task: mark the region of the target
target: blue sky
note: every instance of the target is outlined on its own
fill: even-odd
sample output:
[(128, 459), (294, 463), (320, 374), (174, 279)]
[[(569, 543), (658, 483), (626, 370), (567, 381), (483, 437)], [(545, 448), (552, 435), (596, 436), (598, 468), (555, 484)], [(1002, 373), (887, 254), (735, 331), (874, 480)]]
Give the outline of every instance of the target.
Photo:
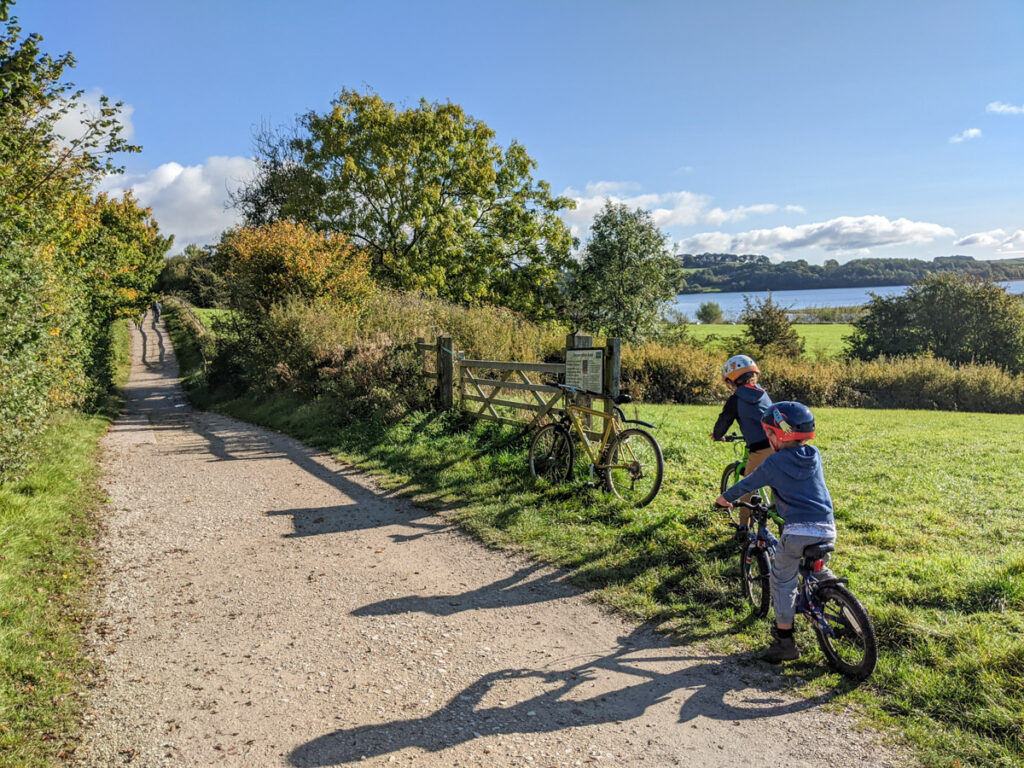
[(976, 2), (811, 2), (630, 2), (342, 1), (182, 0), (161, 3), (114, 0), (22, 0), (13, 7), (26, 31), (41, 32), (48, 52), (73, 51), (79, 63), (69, 78), (90, 93), (125, 101), (134, 138), (144, 153), (126, 158), (126, 175), (107, 181), (110, 190), (131, 186), (178, 242), (212, 242), (235, 218), (223, 205), (227, 190), (249, 173), (253, 129), (262, 122), (278, 125), (309, 109), (323, 111), (341, 88), (370, 88), (398, 104), (451, 100), (496, 130), (501, 144), (517, 138), (538, 163), (536, 175), (580, 202), (565, 218), (581, 236), (606, 196), (648, 209), (682, 252), (735, 251), (817, 262), (866, 256), (930, 257), (958, 253), (990, 258), (1024, 254), (1024, 2)]

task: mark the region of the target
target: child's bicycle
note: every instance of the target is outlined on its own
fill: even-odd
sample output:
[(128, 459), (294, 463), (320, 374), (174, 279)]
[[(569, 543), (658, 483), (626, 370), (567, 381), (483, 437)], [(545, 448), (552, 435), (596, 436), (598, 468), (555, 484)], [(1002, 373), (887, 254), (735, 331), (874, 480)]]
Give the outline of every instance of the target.
[[(531, 473), (556, 485), (568, 481), (573, 475), (576, 457), (573, 435), (581, 442), (589, 460), (591, 477), (597, 476), (605, 490), (640, 507), (650, 504), (660, 489), (664, 471), (663, 453), (656, 439), (646, 430), (634, 427), (622, 428), (622, 424), (636, 424), (651, 428), (655, 426), (642, 421), (626, 419), (618, 405), (629, 402), (632, 398), (625, 393), (612, 397), (558, 383), (567, 398), (560, 419), (543, 426), (534, 434), (529, 449), (529, 464)], [(572, 394), (582, 394), (609, 400), (615, 405), (611, 414), (574, 404), (569, 399)], [(600, 442), (590, 440), (580, 418), (582, 413), (605, 420)]]
[[(874, 670), (877, 660), (877, 643), (873, 625), (865, 608), (846, 586), (847, 580), (840, 578), (819, 579), (816, 575), (824, 568), (824, 556), (834, 548), (830, 543), (806, 546), (799, 568), (799, 584), (796, 605), (797, 612), (807, 616), (816, 634), (819, 645), (830, 667), (840, 673), (856, 680), (866, 679)], [(748, 542), (741, 554), (740, 567), (744, 594), (753, 607), (754, 614), (759, 617), (766, 617), (771, 598), (769, 579), (772, 559), (779, 542), (768, 527), (770, 511), (759, 496), (751, 497), (751, 503), (741, 502), (735, 503), (750, 510), (753, 524), (748, 533)]]
[[(720, 493), (724, 493), (727, 489), (743, 478), (749, 457), (749, 449), (743, 436), (738, 434), (728, 434), (723, 437), (724, 442), (733, 443), (735, 458), (724, 470), (720, 482)], [(768, 500), (770, 507), (772, 498), (770, 488), (762, 488), (759, 495)], [(737, 450), (737, 444), (742, 445), (742, 451)]]

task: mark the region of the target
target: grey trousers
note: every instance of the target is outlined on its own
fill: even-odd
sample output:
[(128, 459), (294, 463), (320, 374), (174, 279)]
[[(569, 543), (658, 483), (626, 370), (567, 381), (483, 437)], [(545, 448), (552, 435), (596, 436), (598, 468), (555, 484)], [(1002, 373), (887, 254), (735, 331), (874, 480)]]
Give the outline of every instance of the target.
[[(835, 539), (811, 536), (791, 535), (783, 533), (775, 554), (770, 576), (770, 584), (774, 606), (775, 620), (777, 624), (792, 624), (795, 616), (795, 605), (798, 587), (799, 564), (805, 547), (813, 544), (824, 543), (834, 543)], [(822, 579), (830, 578), (834, 575), (827, 568), (815, 575)], [(831, 555), (827, 553), (824, 558), (826, 567)]]

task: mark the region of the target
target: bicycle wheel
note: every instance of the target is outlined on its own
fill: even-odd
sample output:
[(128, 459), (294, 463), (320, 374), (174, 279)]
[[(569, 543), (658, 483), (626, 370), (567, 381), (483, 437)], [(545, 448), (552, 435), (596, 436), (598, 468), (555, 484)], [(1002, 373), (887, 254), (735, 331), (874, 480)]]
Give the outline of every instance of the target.
[(829, 584), (816, 589), (817, 603), (833, 634), (829, 635), (822, 629), (815, 627), (819, 645), (831, 669), (855, 680), (864, 680), (874, 671), (877, 660), (877, 642), (873, 626), (865, 608), (851, 592), (840, 584)]
[(541, 427), (532, 438), (529, 450), (529, 460), (530, 470), (534, 477), (541, 478), (556, 485), (567, 481), (571, 476), (575, 461), (575, 450), (568, 430), (563, 425), (551, 423)]
[(720, 484), (720, 493), (724, 493), (735, 481), (735, 472), (740, 465), (740, 461), (734, 461), (728, 465), (723, 472)]
[(651, 502), (660, 489), (663, 480), (664, 462), (662, 451), (656, 439), (645, 430), (632, 428), (620, 432), (606, 450), (603, 463), (608, 466), (605, 472), (606, 489), (622, 499), (641, 507)]
[(770, 607), (771, 596), (769, 579), (770, 571), (770, 563), (767, 553), (762, 549), (750, 544), (740, 554), (740, 568), (741, 578), (744, 595), (752, 607), (754, 616), (760, 618), (766, 616)]

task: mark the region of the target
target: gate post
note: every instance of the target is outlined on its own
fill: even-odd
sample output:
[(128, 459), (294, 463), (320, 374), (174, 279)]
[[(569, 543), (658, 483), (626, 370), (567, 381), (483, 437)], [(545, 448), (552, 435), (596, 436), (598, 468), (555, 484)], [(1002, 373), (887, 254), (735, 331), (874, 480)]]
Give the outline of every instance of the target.
[(454, 355), (451, 337), (441, 336), (437, 338), (437, 364), (438, 386), (437, 395), (439, 407), (443, 410), (451, 410), (454, 405), (453, 393), (454, 371)]
[[(603, 393), (609, 396), (616, 396), (620, 393), (621, 361), (621, 340), (617, 338), (609, 338), (606, 342), (604, 357), (603, 378)], [(604, 411), (609, 414), (613, 413), (614, 404), (609, 400), (604, 401)]]

